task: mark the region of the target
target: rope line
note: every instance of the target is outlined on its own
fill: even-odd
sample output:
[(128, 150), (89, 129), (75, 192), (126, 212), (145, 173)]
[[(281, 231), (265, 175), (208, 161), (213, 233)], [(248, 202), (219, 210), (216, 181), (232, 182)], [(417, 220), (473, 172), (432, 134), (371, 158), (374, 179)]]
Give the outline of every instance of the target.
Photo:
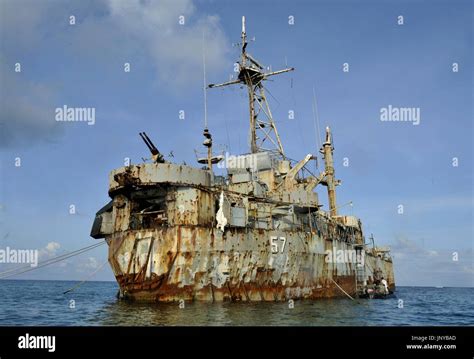
[(91, 278), (104, 267), (104, 265), (108, 263), (108, 260), (107, 260), (101, 264), (98, 268), (87, 277), (79, 283), (62, 293), (65, 294), (66, 294), (73, 291), (79, 287)]
[[(351, 296), (343, 289), (336, 283), (337, 282), (333, 280), (335, 279), (330, 278), (334, 283), (337, 287), (338, 288), (352, 300), (355, 301), (355, 299)], [(358, 303), (357, 300), (356, 302)]]
[(41, 268), (45, 267), (49, 265), (54, 264), (66, 259), (70, 258), (101, 246), (107, 242), (103, 241), (77, 250), (52, 258), (47, 260), (41, 263), (34, 267), (31, 267), (31, 265), (26, 265), (21, 267), (8, 270), (0, 273), (0, 279), (4, 279), (13, 276), (21, 274)]

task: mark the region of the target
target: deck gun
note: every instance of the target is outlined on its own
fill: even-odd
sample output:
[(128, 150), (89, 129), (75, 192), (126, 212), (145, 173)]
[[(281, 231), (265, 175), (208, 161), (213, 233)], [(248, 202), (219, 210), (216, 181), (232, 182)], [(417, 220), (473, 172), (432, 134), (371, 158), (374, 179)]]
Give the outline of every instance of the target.
[(145, 132), (138, 133), (147, 146), (150, 151), (152, 155), (152, 160), (157, 163), (165, 163), (164, 157), (163, 156), (158, 150), (146, 134)]

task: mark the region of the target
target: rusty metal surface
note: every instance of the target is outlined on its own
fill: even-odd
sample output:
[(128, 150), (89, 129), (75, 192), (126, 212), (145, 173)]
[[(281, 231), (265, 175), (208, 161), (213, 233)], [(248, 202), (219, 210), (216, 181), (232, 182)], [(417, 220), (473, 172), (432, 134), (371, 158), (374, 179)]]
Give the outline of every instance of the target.
[(179, 165), (171, 163), (144, 163), (139, 165), (133, 165), (126, 167), (122, 167), (112, 171), (109, 177), (109, 192), (113, 192), (119, 188), (128, 185), (153, 185), (163, 183), (185, 184), (205, 186), (210, 186), (210, 175), (208, 171), (203, 170), (183, 165)]
[[(303, 235), (299, 233), (283, 231), (244, 230), (240, 229), (230, 230), (224, 234), (215, 229), (190, 226), (178, 226), (144, 231), (127, 231), (116, 235), (109, 242), (109, 259), (123, 295), (128, 298), (150, 301), (200, 300), (209, 301), (231, 300), (238, 301), (269, 301), (295, 299), (312, 299), (344, 296), (332, 280), (352, 296), (356, 294), (355, 263), (331, 263), (326, 261), (326, 250), (349, 250), (353, 247), (348, 243), (321, 239), (316, 233)], [(381, 269), (390, 283), (394, 283), (391, 262), (384, 261), (378, 257), (366, 256), (368, 267)], [(278, 248), (278, 253), (272, 253), (271, 237), (286, 238), (285, 247)], [(368, 272), (367, 280), (372, 274)]]
[[(215, 227), (217, 192), (207, 191), (196, 188), (171, 185), (154, 193), (154, 197), (162, 195), (167, 207), (162, 214), (162, 222), (134, 223), (135, 229), (130, 228), (131, 218), (140, 213), (139, 220), (149, 214), (145, 211), (138, 211), (136, 202), (143, 200), (149, 201), (153, 193), (148, 190), (139, 191), (135, 189), (130, 193), (116, 194), (113, 200), (112, 214), (114, 231), (106, 236), (109, 247), (109, 261), (119, 284), (123, 298), (150, 301), (201, 300), (206, 301), (226, 300), (241, 301), (276, 301), (292, 299), (312, 299), (345, 296), (335, 283), (350, 295), (357, 295), (356, 263), (327, 261), (328, 251), (352, 251), (355, 245), (363, 242), (359, 221), (354, 217), (337, 216), (333, 218), (322, 212), (307, 213), (296, 205), (285, 206), (251, 200), (230, 192), (225, 197), (224, 215), (230, 219), (223, 232)], [(394, 285), (392, 262), (384, 257), (386, 252), (375, 249), (365, 251), (364, 278), (358, 282), (372, 283), (381, 276), (385, 277), (393, 289)], [(150, 216), (157, 216), (159, 211), (151, 210)], [(235, 213), (243, 217), (238, 220), (231, 217)]]

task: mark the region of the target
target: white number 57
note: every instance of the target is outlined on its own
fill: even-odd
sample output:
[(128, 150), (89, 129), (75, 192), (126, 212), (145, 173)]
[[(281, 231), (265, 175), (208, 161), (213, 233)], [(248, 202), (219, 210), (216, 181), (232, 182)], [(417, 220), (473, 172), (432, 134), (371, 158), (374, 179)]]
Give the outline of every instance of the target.
[(279, 251), (279, 241), (283, 241), (282, 242), (280, 249), (280, 252), (283, 253), (284, 251), (285, 246), (286, 242), (286, 238), (284, 237), (271, 236), (270, 239), (271, 249), (272, 253), (278, 253)]

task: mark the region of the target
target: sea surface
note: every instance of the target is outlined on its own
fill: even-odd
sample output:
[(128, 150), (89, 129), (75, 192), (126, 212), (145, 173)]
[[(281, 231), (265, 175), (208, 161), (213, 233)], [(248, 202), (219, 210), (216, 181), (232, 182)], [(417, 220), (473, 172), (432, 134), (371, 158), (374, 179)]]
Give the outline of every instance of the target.
[(57, 281), (0, 280), (0, 325), (45, 326), (119, 326), (127, 325), (136, 326), (259, 326), (405, 326), (474, 325), (474, 288), (398, 287), (395, 298), (379, 300), (362, 299), (355, 301), (348, 299), (338, 299), (311, 301), (295, 301), (292, 309), (288, 303), (186, 303), (183, 309), (177, 304), (144, 304), (123, 302), (116, 299), (118, 288), (116, 282), (86, 282), (73, 291), (66, 294), (63, 293), (80, 282)]

